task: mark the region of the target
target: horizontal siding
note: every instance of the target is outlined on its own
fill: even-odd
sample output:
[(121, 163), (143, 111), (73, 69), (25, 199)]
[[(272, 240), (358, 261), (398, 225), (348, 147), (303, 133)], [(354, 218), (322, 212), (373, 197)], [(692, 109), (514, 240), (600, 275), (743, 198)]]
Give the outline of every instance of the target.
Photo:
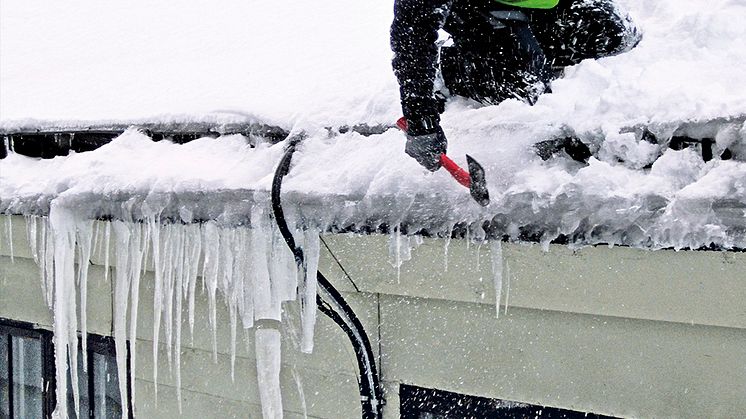
[(381, 300), (381, 326), (384, 378), (390, 382), (399, 382), (469, 394), (627, 417), (731, 418), (746, 417), (746, 331), (735, 329), (513, 308), (499, 318), (495, 318), (494, 307), (480, 304), (389, 296)]
[[(301, 364), (293, 366), (284, 364), (281, 373), (283, 406), (286, 411), (302, 413), (304, 401), (308, 414), (313, 416), (344, 419), (360, 416), (356, 375), (349, 373), (331, 373), (307, 367)], [(182, 353), (181, 384), (183, 400), (190, 393), (204, 394), (229, 401), (259, 405), (260, 402), (256, 378), (256, 364), (253, 358), (236, 357), (234, 379), (231, 379), (230, 355), (219, 354), (217, 363), (213, 362), (212, 353), (197, 349), (183, 348)], [(152, 383), (152, 342), (137, 340), (137, 363), (135, 379)], [(159, 358), (159, 401), (161, 400), (160, 387), (176, 388), (175, 374), (169, 370), (165, 351), (161, 351)], [(146, 400), (155, 398), (152, 389), (150, 392), (136, 395), (137, 405), (143, 404)], [(300, 397), (296, 376), (302, 387), (304, 398)], [(283, 348), (286, 352), (293, 349)]]
[[(51, 329), (53, 322), (52, 312), (44, 302), (41, 279), (38, 266), (33, 260), (20, 257), (11, 258), (7, 256), (0, 256), (0, 317), (19, 319)], [(87, 288), (87, 301), (88, 309), (87, 324), (89, 332), (104, 335), (111, 335), (112, 295), (111, 282), (104, 279), (104, 268), (99, 266), (90, 266)], [(76, 296), (78, 310), (80, 314), (80, 296), (79, 291)]]
[[(742, 328), (746, 327), (746, 252), (682, 251), (649, 251), (617, 247), (590, 247), (574, 251), (564, 246), (551, 246), (546, 252), (541, 246), (505, 243), (503, 249), (505, 270), (503, 274), (503, 306), (509, 293), (509, 306), (576, 313)], [(422, 245), (412, 251), (412, 260), (404, 263), (399, 271), (389, 263), (388, 237), (384, 236), (359, 236), (338, 235), (325, 238), (330, 248), (355, 283), (365, 292), (495, 305), (490, 246), (469, 244), (463, 240), (451, 240), (448, 245), (441, 239), (426, 239)], [(330, 273), (336, 283), (347, 282), (346, 278), (333, 269), (336, 261), (322, 257), (322, 270)]]
[[(180, 412), (176, 397), (176, 388), (163, 385), (158, 386), (157, 403), (154, 396), (155, 387), (152, 382), (139, 379), (135, 381), (136, 390), (139, 396), (136, 412), (137, 417), (152, 419), (170, 419), (176, 417), (187, 419), (206, 419), (210, 418), (231, 419), (247, 419), (262, 418), (260, 405), (217, 397), (211, 395), (182, 389), (182, 408)], [(301, 412), (285, 411), (285, 419), (301, 419), (305, 417)], [(316, 416), (308, 415), (307, 419), (321, 419)]]

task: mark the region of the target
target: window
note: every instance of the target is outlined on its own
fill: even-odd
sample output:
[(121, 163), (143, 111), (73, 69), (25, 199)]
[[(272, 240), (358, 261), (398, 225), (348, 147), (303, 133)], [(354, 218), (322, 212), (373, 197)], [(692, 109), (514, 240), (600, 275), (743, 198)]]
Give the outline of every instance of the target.
[(47, 377), (54, 377), (54, 371), (49, 372), (49, 364), (45, 363), (45, 354), (53, 356), (51, 349), (51, 333), (40, 330), (35, 330), (27, 325), (19, 323), (4, 321), (0, 321), (0, 419), (34, 417), (39, 418), (51, 416), (51, 406), (46, 403), (50, 399), (49, 394), (50, 383)]
[(400, 418), (405, 419), (521, 419), (527, 418), (578, 419), (582, 418), (597, 419), (611, 419), (611, 417), (555, 408), (539, 406), (503, 400), (464, 395), (440, 390), (423, 388), (407, 385), (400, 385)]
[[(54, 355), (52, 343), (52, 332), (36, 329), (30, 324), (0, 319), (0, 419), (35, 418), (51, 418), (55, 405), (55, 382)], [(83, 356), (82, 349), (78, 347), (78, 391), (80, 402), (80, 419), (105, 418), (121, 418), (122, 412), (113, 338), (89, 334), (87, 338), (87, 357)], [(68, 409), (70, 418), (76, 418), (70, 376), (68, 370)]]

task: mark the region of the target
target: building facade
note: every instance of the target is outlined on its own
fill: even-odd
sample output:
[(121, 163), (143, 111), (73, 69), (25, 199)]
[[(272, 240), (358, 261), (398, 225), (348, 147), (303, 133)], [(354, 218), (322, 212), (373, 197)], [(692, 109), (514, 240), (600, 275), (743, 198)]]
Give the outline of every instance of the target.
[[(621, 417), (733, 418), (746, 416), (746, 253), (706, 251), (648, 251), (625, 248), (591, 247), (578, 250), (552, 245), (547, 251), (538, 245), (502, 244), (500, 304), (497, 308), (492, 256), (497, 247), (454, 240), (426, 239), (398, 269), (389, 262), (389, 237), (381, 235), (324, 235), (319, 269), (332, 281), (359, 316), (372, 343), (385, 394), (384, 418), (425, 417), (425, 413), (481, 417), (502, 417), (524, 409), (558, 409)], [(207, 297), (198, 292), (193, 336), (184, 320), (181, 349), (180, 386), (176, 382), (175, 365), (170, 367), (164, 343), (153, 360), (153, 271), (147, 271), (141, 281), (137, 340), (128, 344), (138, 360), (132, 374), (134, 416), (144, 418), (201, 418), (262, 417), (252, 330), (240, 330), (232, 369), (229, 320), (226, 307), (218, 307), (217, 356), (213, 358), (212, 333), (208, 324)], [(17, 414), (22, 403), (26, 412), (51, 413), (48, 384), (49, 370), (49, 342), (53, 327), (52, 311), (45, 305), (39, 271), (27, 243), (24, 217), (5, 217), (0, 242), (0, 315), (3, 379), (2, 417), (30, 417)], [(331, 321), (319, 314), (312, 355), (298, 351), (298, 311), (295, 303), (288, 303), (282, 323), (256, 324), (257, 328), (280, 328), (283, 336), (281, 378), (284, 418), (359, 418), (360, 407), (355, 356), (345, 334)], [(117, 267), (113, 257), (106, 273), (104, 254), (93, 253), (88, 283), (88, 344), (91, 361), (82, 372), (80, 397), (98, 418), (116, 414), (117, 392), (111, 337), (113, 329), (113, 280)], [(155, 384), (152, 371), (156, 362), (160, 370)], [(462, 410), (454, 411), (454, 400), (462, 400)], [(21, 366), (18, 347), (27, 351)]]

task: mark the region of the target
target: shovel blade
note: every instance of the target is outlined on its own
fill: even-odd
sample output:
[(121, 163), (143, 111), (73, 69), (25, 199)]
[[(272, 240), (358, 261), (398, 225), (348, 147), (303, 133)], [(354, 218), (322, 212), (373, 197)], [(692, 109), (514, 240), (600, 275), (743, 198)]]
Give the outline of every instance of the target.
[(470, 156), (466, 155), (469, 173), (471, 180), (470, 188), (470, 193), (473, 199), (477, 201), (480, 205), (485, 206), (489, 205), (490, 200), (486, 182), (485, 172), (482, 166), (474, 159)]

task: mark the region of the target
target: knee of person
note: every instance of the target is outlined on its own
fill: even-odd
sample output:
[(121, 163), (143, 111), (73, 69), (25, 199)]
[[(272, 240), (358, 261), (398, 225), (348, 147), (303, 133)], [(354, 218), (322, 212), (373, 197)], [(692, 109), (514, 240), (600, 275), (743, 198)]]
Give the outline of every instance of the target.
[(639, 26), (626, 14), (621, 30), (621, 41), (616, 50), (611, 54), (618, 54), (630, 51), (640, 43), (643, 37), (643, 33)]
[(616, 55), (629, 51), (639, 44), (642, 38), (642, 31), (625, 9), (624, 11), (617, 1), (609, 0), (603, 0), (607, 14), (608, 30), (607, 35), (612, 41), (609, 45), (608, 55)]
[(580, 33), (593, 34), (590, 44), (586, 46), (588, 55), (598, 57), (616, 55), (633, 49), (642, 40), (642, 32), (627, 11), (622, 8), (616, 0), (575, 0), (570, 7), (570, 12), (573, 19), (580, 23), (578, 29)]

